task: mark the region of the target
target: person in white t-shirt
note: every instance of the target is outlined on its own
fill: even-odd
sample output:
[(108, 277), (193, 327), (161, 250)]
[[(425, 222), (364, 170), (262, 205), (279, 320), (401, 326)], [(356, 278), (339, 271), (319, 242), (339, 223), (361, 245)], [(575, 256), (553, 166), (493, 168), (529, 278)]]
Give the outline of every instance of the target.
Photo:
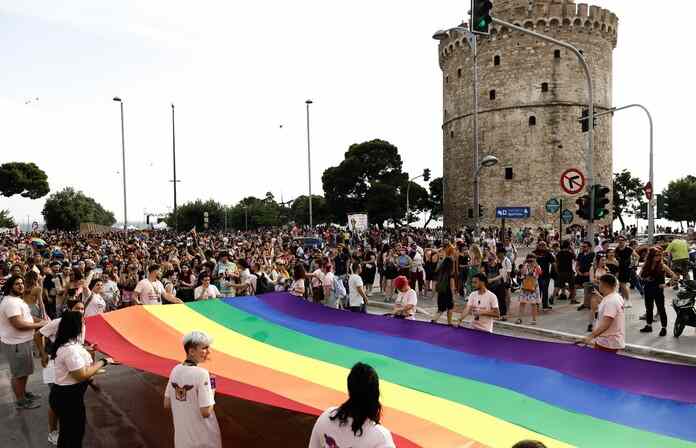
[(27, 391), (26, 386), (28, 378), (33, 372), (33, 356), (32, 352), (34, 335), (35, 331), (44, 326), (47, 322), (43, 320), (35, 321), (27, 304), (22, 298), (24, 291), (24, 282), (21, 276), (11, 276), (4, 285), (4, 297), (0, 304), (0, 347), (8, 362), (10, 370), (12, 387), (16, 398), (16, 409), (33, 409), (41, 406), (37, 401), (41, 396)]
[(327, 260), (323, 266), (323, 274), (322, 284), (324, 292), (324, 302), (328, 307), (333, 308), (339, 308), (339, 302), (337, 294), (335, 288), (335, 282), (336, 278), (332, 270), (332, 266), (331, 262)]
[(113, 362), (109, 357), (93, 362), (91, 356), (78, 340), (83, 331), (83, 316), (81, 312), (69, 311), (62, 314), (55, 340), (50, 354), (55, 366), (55, 383), (51, 389), (49, 397), (49, 402), (51, 407), (57, 415), (60, 429), (58, 443), (59, 447), (81, 448), (85, 431), (86, 417), (84, 402), (84, 395), (90, 379), (102, 369)]
[(394, 305), (393, 313), (394, 317), (407, 319), (411, 320), (415, 320), (416, 309), (417, 305), (417, 295), (415, 290), (410, 287), (408, 280), (405, 276), (398, 276), (394, 281), (395, 288), (398, 292)]
[(205, 362), (209, 356), (212, 339), (203, 332), (195, 331), (184, 336), (183, 343), (186, 354), (186, 360), (181, 364), (176, 365), (171, 371), (164, 395), (164, 407), (172, 411), (175, 435), (175, 448), (221, 448), (222, 444), (220, 430), (214, 410), (214, 403), (215, 383), (209, 372), (198, 364)]
[(500, 318), (500, 312), (497, 298), (494, 293), (487, 289), (487, 276), (481, 272), (473, 276), (472, 283), (474, 290), (468, 297), (466, 307), (459, 322), (460, 326), (464, 318), (470, 314), (475, 316), (471, 326), (475, 329), (492, 333), (494, 319)]
[(148, 277), (140, 281), (135, 287), (133, 296), (136, 303), (142, 305), (152, 305), (161, 304), (163, 299), (171, 303), (184, 303), (181, 300), (172, 294), (167, 292), (159, 279), (161, 275), (161, 270), (159, 265), (155, 264), (148, 267)]
[(348, 300), (349, 310), (353, 312), (364, 312), (369, 301), (364, 289), (364, 285), (360, 275), (361, 271), (361, 264), (355, 261), (352, 265), (351, 273), (348, 280), (349, 291), (348, 292)]
[(347, 380), (349, 399), (338, 407), (330, 407), (319, 416), (313, 428), (308, 448), (334, 448), (341, 447), (364, 448), (396, 448), (389, 430), (380, 424), (382, 407), (380, 403), (379, 378), (375, 370), (367, 364), (358, 363), (353, 366)]
[(103, 282), (99, 279), (93, 279), (89, 286), (90, 293), (86, 295), (85, 304), (85, 310), (84, 315), (87, 317), (105, 313), (106, 309), (106, 302), (101, 295), (103, 288)]
[(205, 300), (218, 298), (222, 297), (222, 295), (216, 286), (211, 284), (211, 276), (206, 272), (201, 275), (200, 282), (202, 283), (194, 289), (194, 299), (198, 301), (199, 300)]
[(593, 345), (595, 349), (616, 353), (620, 350), (625, 348), (625, 325), (624, 302), (623, 297), (617, 291), (619, 284), (618, 280), (613, 274), (605, 274), (599, 278), (599, 290), (603, 298), (599, 305), (597, 317), (591, 334), (584, 338), (583, 343), (589, 345)]

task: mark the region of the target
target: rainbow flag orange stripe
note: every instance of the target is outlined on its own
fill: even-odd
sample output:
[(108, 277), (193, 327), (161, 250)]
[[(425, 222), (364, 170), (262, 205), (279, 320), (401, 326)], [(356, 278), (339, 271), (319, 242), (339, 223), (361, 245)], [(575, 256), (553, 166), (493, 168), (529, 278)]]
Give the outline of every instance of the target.
[(587, 446), (635, 447), (640, 446), (680, 447), (696, 446), (696, 430), (692, 424), (696, 415), (695, 368), (653, 363), (566, 345), (529, 341), (418, 322), (409, 322), (343, 312), (304, 302), (286, 294), (271, 294), (262, 296), (209, 301), (180, 305), (133, 307), (88, 319), (87, 340), (99, 344), (101, 350), (134, 367), (165, 376), (182, 357), (181, 336), (190, 330), (202, 330), (214, 337), (212, 358), (205, 366), (217, 376), (218, 392), (314, 415), (345, 400), (345, 380), (350, 367), (359, 360), (373, 365), (380, 374), (385, 425), (392, 430), (399, 446), (446, 447), (507, 447), (522, 439), (538, 439), (550, 447)]

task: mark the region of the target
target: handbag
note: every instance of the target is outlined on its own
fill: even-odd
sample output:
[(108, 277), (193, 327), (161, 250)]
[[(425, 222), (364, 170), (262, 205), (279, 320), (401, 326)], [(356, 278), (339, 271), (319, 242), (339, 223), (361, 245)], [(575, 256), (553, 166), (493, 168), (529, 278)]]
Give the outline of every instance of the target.
[(536, 280), (533, 275), (528, 275), (524, 277), (522, 284), (522, 290), (526, 292), (535, 292), (536, 290)]

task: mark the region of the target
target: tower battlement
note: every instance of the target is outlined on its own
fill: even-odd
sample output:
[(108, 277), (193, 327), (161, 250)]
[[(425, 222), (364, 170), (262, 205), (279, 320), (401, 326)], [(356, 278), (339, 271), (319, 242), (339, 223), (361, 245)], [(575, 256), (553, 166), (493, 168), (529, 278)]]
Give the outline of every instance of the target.
[[(618, 17), (610, 10), (584, 3), (575, 4), (574, 0), (511, 0), (495, 2), (493, 15), (499, 18), (525, 28), (546, 34), (553, 34), (559, 32), (570, 32), (600, 36), (608, 42), (615, 48), (617, 44), (618, 28)], [(440, 57), (446, 59), (459, 49), (468, 49), (465, 35), (456, 33), (440, 42)], [(491, 25), (491, 38), (511, 32), (511, 30), (499, 25)]]

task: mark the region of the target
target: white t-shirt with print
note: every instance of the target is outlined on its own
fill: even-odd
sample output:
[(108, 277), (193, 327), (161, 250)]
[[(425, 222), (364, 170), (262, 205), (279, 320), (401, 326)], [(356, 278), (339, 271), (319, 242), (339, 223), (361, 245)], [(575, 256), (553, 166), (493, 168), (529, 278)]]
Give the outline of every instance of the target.
[(10, 321), (11, 317), (20, 316), (20, 319), (26, 322), (34, 322), (28, 305), (22, 298), (14, 296), (8, 295), (0, 303), (0, 339), (4, 344), (13, 345), (20, 344), (31, 341), (34, 335), (34, 330), (20, 330), (14, 327)]
[(317, 420), (313, 428), (308, 448), (396, 448), (390, 432), (387, 428), (368, 419), (363, 425), (361, 436), (356, 436), (352, 430), (352, 419), (349, 418), (346, 425), (340, 426), (338, 419), (331, 421), (330, 416), (336, 411), (337, 407), (331, 407), (322, 413)]
[(409, 315), (405, 318), (411, 320), (415, 320), (415, 316), (417, 303), (417, 295), (415, 290), (409, 287), (409, 290), (404, 293), (404, 292), (399, 291), (395, 300), (395, 305), (399, 305), (402, 307), (409, 305), (413, 305), (413, 308), (409, 311)]
[(66, 344), (58, 348), (54, 362), (55, 370), (55, 385), (65, 386), (77, 384), (79, 382), (70, 375), (70, 371), (75, 371), (87, 366), (91, 365), (93, 361), (91, 356), (81, 344), (76, 342)]
[[(467, 302), (471, 307), (473, 315), (476, 308), (480, 312), (488, 312), (499, 308), (498, 300), (494, 293), (486, 289), (486, 293), (481, 294), (477, 291), (473, 291), (468, 297)], [(478, 320), (473, 320), (472, 325), (475, 329), (489, 332), (493, 332), (493, 326), (494, 318), (487, 316), (480, 316)]]
[(208, 418), (201, 417), (200, 408), (211, 406), (215, 404), (213, 387), (208, 371), (200, 367), (180, 364), (172, 369), (165, 391), (165, 397), (170, 398), (175, 434), (175, 448), (222, 448), (220, 428), (214, 411)]
[(210, 284), (205, 290), (202, 285), (195, 288), (194, 292), (194, 296), (195, 300), (203, 300), (221, 297), (221, 293), (215, 285)]
[(163, 284), (158, 280), (152, 282), (148, 279), (144, 279), (139, 281), (134, 291), (139, 294), (140, 300), (144, 305), (156, 305), (162, 303), (162, 295), (165, 290)]
[(363, 283), (362, 279), (359, 275), (355, 274), (351, 274), (349, 278), (348, 284), (349, 288), (349, 306), (354, 307), (362, 306), (364, 302), (362, 297), (358, 291), (358, 287), (363, 287)]
[(106, 303), (102, 296), (98, 294), (92, 294), (91, 299), (89, 298), (87, 299), (89, 302), (85, 308), (84, 317), (88, 317), (104, 313), (106, 309)]

